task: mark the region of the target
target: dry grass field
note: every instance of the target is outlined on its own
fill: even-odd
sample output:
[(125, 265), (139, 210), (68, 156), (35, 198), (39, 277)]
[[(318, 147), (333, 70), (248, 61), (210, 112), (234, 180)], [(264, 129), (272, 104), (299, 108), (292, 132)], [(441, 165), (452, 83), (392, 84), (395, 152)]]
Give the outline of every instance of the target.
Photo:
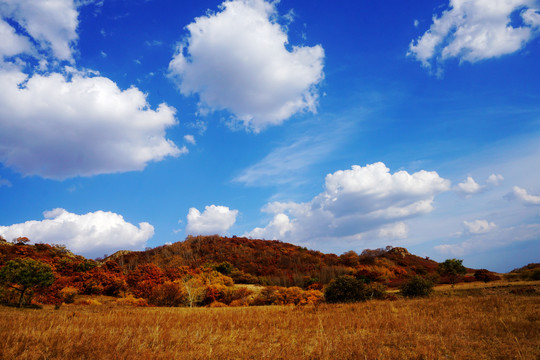
[(58, 311), (47, 307), (41, 310), (19, 309), (0, 307), (0, 359), (490, 359), (540, 359), (540, 289), (536, 287), (535, 293), (513, 294), (506, 288), (486, 291), (475, 289), (469, 295), (466, 291), (459, 296), (449, 296), (438, 293), (429, 299), (385, 301), (313, 307), (188, 308), (138, 308), (102, 305), (98, 306), (63, 305)]

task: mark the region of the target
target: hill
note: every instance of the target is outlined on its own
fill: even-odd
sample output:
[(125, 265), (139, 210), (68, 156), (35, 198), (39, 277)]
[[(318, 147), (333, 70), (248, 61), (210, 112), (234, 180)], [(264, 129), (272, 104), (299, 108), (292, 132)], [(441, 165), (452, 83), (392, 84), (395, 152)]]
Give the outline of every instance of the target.
[(152, 263), (162, 268), (185, 266), (196, 268), (208, 264), (230, 263), (238, 271), (232, 273), (234, 279), (240, 282), (257, 283), (264, 285), (295, 286), (306, 287), (314, 283), (326, 284), (337, 276), (345, 274), (358, 274), (372, 281), (385, 282), (393, 282), (415, 275), (435, 275), (438, 262), (410, 254), (406, 249), (389, 247), (373, 250), (366, 249), (360, 254), (350, 251), (340, 255), (328, 254), (275, 240), (261, 240), (236, 237), (223, 237), (215, 236), (189, 236), (185, 241), (137, 252), (117, 252), (104, 260), (114, 261), (127, 272), (135, 269), (138, 265)]
[[(184, 241), (143, 251), (120, 251), (104, 259), (92, 260), (73, 254), (62, 245), (35, 244), (30, 246), (28, 238), (20, 238), (12, 242), (0, 241), (0, 269), (10, 260), (29, 258), (40, 261), (51, 267), (55, 278), (53, 285), (45, 289), (36, 289), (35, 301), (42, 303), (62, 303), (71, 294), (121, 296), (131, 294), (152, 304), (173, 306), (184, 305), (208, 305), (212, 303), (239, 303), (264, 304), (308, 302), (323, 299), (320, 290), (339, 275), (351, 275), (367, 284), (377, 284), (396, 288), (412, 276), (419, 275), (440, 283), (448, 283), (448, 279), (439, 276), (437, 272), (439, 264), (432, 260), (411, 254), (404, 248), (389, 246), (383, 249), (365, 250), (360, 254), (350, 250), (342, 255), (328, 254), (283, 242), (231, 237), (215, 236), (190, 236)], [(234, 284), (253, 284), (281, 288), (269, 288), (256, 300), (251, 287), (234, 287)], [(482, 270), (483, 277), (475, 279), (471, 276), (461, 277), (460, 281), (488, 280), (494, 278), (486, 270)], [(0, 295), (7, 303), (14, 296), (8, 286)]]

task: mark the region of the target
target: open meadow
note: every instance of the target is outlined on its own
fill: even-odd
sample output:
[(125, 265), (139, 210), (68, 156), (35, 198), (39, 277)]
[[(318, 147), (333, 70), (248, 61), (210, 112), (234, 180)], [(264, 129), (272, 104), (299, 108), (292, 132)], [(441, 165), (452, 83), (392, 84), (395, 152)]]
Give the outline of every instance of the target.
[(353, 304), (321, 305), (317, 307), (274, 306), (223, 308), (144, 308), (116, 306), (104, 304), (99, 306), (64, 305), (59, 310), (49, 307), (39, 310), (0, 307), (1, 359), (502, 359), (540, 359), (540, 304), (537, 286), (455, 290), (453, 294), (438, 291), (431, 298), (372, 301)]

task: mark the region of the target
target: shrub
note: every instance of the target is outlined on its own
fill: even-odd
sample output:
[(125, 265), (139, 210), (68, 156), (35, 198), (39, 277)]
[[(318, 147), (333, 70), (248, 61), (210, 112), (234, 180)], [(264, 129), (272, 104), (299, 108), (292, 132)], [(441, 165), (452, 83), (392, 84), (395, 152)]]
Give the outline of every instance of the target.
[(64, 303), (69, 304), (73, 303), (76, 295), (78, 294), (78, 290), (74, 287), (68, 286), (69, 287), (65, 287), (61, 290), (60, 290), (59, 294)]
[(146, 299), (140, 298), (136, 298), (132, 295), (128, 295), (127, 297), (123, 298), (116, 299), (116, 304), (123, 305), (135, 306), (140, 307), (144, 307), (148, 306), (148, 303)]
[(218, 301), (213, 301), (215, 302), (210, 303), (209, 307), (214, 308), (223, 307), (227, 307), (227, 305), (223, 303)]
[(324, 294), (326, 302), (333, 303), (346, 303), (363, 301), (367, 299), (366, 286), (361, 280), (349, 275), (343, 275), (332, 280), (325, 290)]
[(372, 283), (366, 286), (366, 295), (367, 299), (385, 299), (387, 295), (386, 291), (386, 287), (382, 284), (378, 283)]
[(75, 302), (76, 305), (86, 305), (97, 306), (101, 306), (102, 304), (101, 302), (95, 299), (80, 299)]
[(403, 296), (408, 297), (427, 297), (432, 293), (434, 284), (430, 280), (417, 276), (413, 276), (404, 284), (400, 288), (400, 292)]
[[(242, 299), (232, 301), (230, 306), (238, 306), (238, 304), (245, 305), (251, 304), (252, 305), (314, 305), (322, 302), (323, 296), (323, 292), (316, 290), (303, 290), (298, 287), (293, 287), (287, 288), (283, 287), (272, 286), (262, 289), (260, 292), (252, 301), (247, 297)], [(240, 301), (245, 300), (243, 303)]]
[(172, 282), (168, 281), (164, 283), (156, 286), (152, 289), (149, 301), (150, 304), (158, 306), (163, 306), (176, 307), (181, 305), (185, 302), (186, 298), (186, 294), (181, 285), (177, 282)]
[(236, 284), (255, 284), (259, 283), (259, 279), (255, 276), (240, 270), (234, 270), (230, 275), (230, 276)]
[(214, 266), (214, 269), (224, 275), (229, 275), (236, 269), (231, 263), (227, 262), (223, 262)]
[(477, 270), (474, 274), (474, 278), (478, 281), (488, 282), (498, 280), (500, 280), (500, 277), (489, 271), (485, 269), (479, 269), (481, 270)]

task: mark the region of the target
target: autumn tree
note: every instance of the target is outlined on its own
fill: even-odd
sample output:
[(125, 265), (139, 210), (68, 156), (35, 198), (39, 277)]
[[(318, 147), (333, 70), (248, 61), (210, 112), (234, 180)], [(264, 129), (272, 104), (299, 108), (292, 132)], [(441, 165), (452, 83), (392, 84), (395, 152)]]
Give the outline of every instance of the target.
[(455, 259), (448, 259), (441, 263), (440, 263), (438, 269), (440, 274), (448, 276), (453, 287), (455, 283), (460, 275), (465, 275), (467, 272), (466, 268), (462, 264), (463, 260)]
[(159, 267), (151, 263), (147, 263), (149, 264), (140, 265), (133, 271), (129, 273), (127, 278), (127, 282), (135, 296), (145, 298), (147, 299), (151, 296), (152, 288), (164, 282), (164, 272)]
[(29, 258), (25, 258), (23, 259), (17, 259), (8, 261), (4, 267), (0, 271), (0, 284), (20, 292), (18, 307), (22, 306), (25, 294), (30, 294), (30, 298), (32, 293), (31, 291), (27, 293), (27, 290), (32, 290), (36, 288), (41, 288), (50, 286), (54, 281), (54, 275), (52, 269), (48, 264)]
[(186, 302), (189, 307), (192, 307), (197, 304), (204, 299), (206, 292), (206, 288), (203, 282), (199, 277), (195, 276), (186, 276), (181, 280), (186, 296)]
[(31, 240), (26, 237), (19, 237), (13, 240), (13, 244), (20, 245), (24, 245), (29, 243), (30, 241)]

